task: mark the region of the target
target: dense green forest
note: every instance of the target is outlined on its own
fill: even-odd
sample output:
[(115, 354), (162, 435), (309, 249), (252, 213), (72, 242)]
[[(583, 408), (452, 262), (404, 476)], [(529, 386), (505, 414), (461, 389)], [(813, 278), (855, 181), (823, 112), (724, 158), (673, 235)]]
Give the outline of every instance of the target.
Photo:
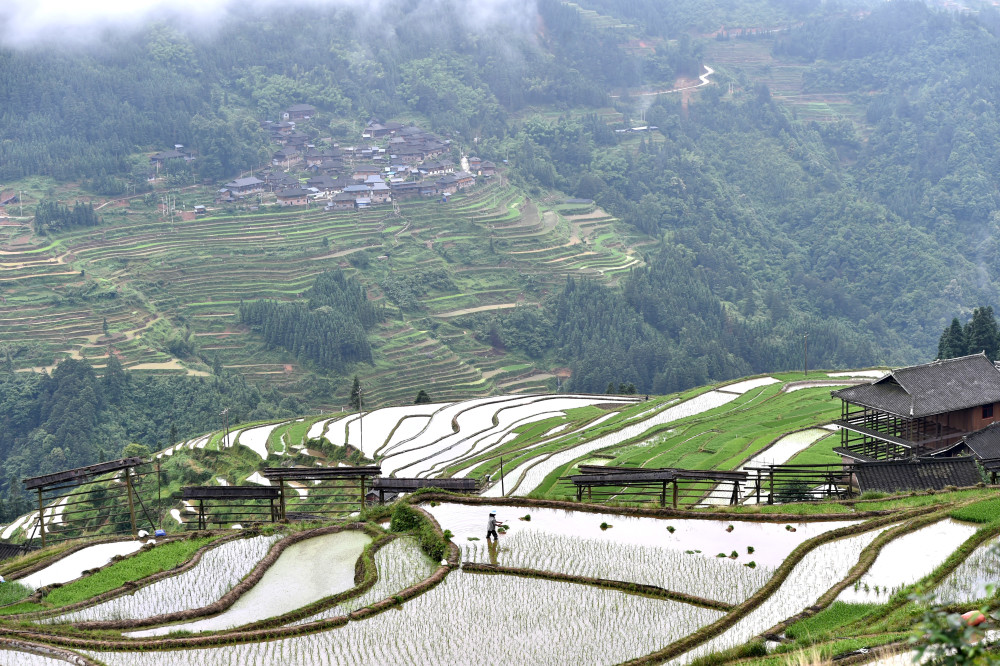
[(268, 345), (283, 347), (300, 359), (307, 359), (323, 370), (342, 372), (351, 363), (372, 362), (372, 352), (367, 333), (384, 315), (383, 309), (370, 302), (362, 286), (339, 271), (330, 271), (320, 275), (313, 286), (304, 294), (306, 301), (302, 303), (284, 303), (266, 300), (240, 303), (239, 320), (259, 331)]
[(0, 521), (8, 520), (25, 508), (19, 479), (120, 457), (126, 444), (137, 443), (155, 451), (181, 439), (220, 427), (220, 411), (227, 408), (232, 422), (292, 416), (301, 412), (303, 406), (294, 399), (249, 384), (239, 375), (221, 369), (212, 377), (142, 377), (123, 370), (112, 351), (104, 376), (98, 376), (89, 363), (70, 359), (62, 362), (49, 374), (0, 372), (0, 476), (5, 482), (7, 497), (0, 509)]
[[(889, 3), (745, 0), (724, 3), (592, 0), (575, 4), (546, 0), (516, 5), (502, 19), (468, 15), (461, 2), (399, 3), (370, 12), (310, 3), (287, 10), (257, 8), (222, 18), (209, 30), (189, 31), (180, 23), (155, 23), (135, 32), (110, 31), (98, 45), (0, 47), (0, 180), (48, 176), (104, 196), (150, 190), (150, 153), (181, 143), (198, 157), (162, 167), (167, 187), (222, 182), (268, 162), (275, 147), (261, 125), (295, 102), (313, 104), (319, 112), (302, 126), (332, 141), (352, 142), (371, 118), (417, 121), (453, 143), (453, 154), (473, 153), (503, 165), (504, 182), (536, 200), (591, 199), (641, 239), (641, 263), (613, 279), (571, 277), (543, 294), (529, 270), (515, 278), (530, 297), (526, 306), (456, 319), (495, 352), (571, 370), (569, 389), (600, 392), (610, 384), (633, 384), (641, 392), (666, 392), (742, 375), (799, 367), (806, 337), (813, 368), (905, 363), (998, 348), (986, 323), (1000, 294), (1000, 73), (1000, 12), (943, 13), (916, 2)], [(220, 370), (210, 378), (135, 378), (110, 368), (102, 379), (82, 363), (65, 361), (49, 376), (7, 374), (2, 381), (9, 426), (1, 436), (4, 475), (45, 472), (53, 459), (72, 466), (115, 454), (126, 442), (163, 443), (173, 423), (180, 436), (209, 427), (223, 405), (252, 418), (302, 407)], [(392, 239), (380, 238), (385, 264), (358, 253), (297, 298), (243, 301), (238, 316), (270, 352), (285, 352), (312, 371), (306, 392), (329, 398), (329, 386), (377, 361), (378, 325), (390, 319), (435, 332), (442, 323), (421, 320), (421, 297), (456, 294), (456, 272), (494, 260), (493, 239), (475, 238), (471, 221), (462, 246), (430, 245), (448, 265), (398, 274), (391, 269)], [(712, 46), (751, 38), (785, 66), (801, 69), (803, 93), (843, 95), (859, 113), (823, 122), (806, 121), (735, 61), (711, 63)], [(52, 239), (103, 221), (91, 205), (47, 200), (34, 207), (34, 231)], [(631, 97), (630, 93), (702, 74), (704, 64), (715, 68), (712, 83), (690, 96)], [(638, 135), (624, 130), (641, 122), (656, 128)], [(131, 289), (170, 290), (151, 280)], [(82, 411), (71, 437), (67, 416)], [(176, 356), (198, 356), (195, 342)], [(111, 270), (100, 288), (113, 291)], [(168, 324), (189, 331), (191, 321)]]

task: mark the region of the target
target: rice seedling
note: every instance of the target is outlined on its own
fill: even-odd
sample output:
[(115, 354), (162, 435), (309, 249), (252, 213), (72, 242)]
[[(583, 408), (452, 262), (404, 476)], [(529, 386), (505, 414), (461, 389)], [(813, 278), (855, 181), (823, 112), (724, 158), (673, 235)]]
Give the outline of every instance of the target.
[(995, 498), (974, 503), (951, 511), (949, 515), (953, 518), (959, 520), (978, 523), (987, 523), (995, 521), (1000, 515), (1000, 498)]
[(128, 636), (139, 637), (162, 635), (175, 631), (203, 632), (227, 629), (285, 614), (305, 605), (344, 591), (354, 586), (355, 565), (364, 548), (372, 540), (368, 535), (357, 531), (346, 531), (314, 537), (297, 543), (287, 548), (256, 584), (223, 613), (192, 622), (133, 632)]
[(165, 543), (117, 562), (92, 574), (53, 590), (45, 596), (45, 605), (58, 607), (86, 600), (104, 592), (118, 588), (127, 582), (139, 580), (153, 574), (168, 570), (190, 559), (194, 552), (212, 541), (215, 537), (187, 539)]
[(949, 519), (928, 526), (895, 539), (884, 547), (869, 570), (853, 587), (846, 589), (838, 598), (842, 601), (860, 603), (884, 601), (897, 590), (922, 578), (943, 562), (957, 545), (969, 537), (976, 531), (974, 527), (962, 524)]
[(19, 666), (66, 666), (67, 661), (48, 656), (45, 656), (32, 653), (8, 649), (0, 648), (0, 663), (7, 664), (16, 664)]
[[(465, 574), (456, 570), (436, 587), (402, 605), (398, 611), (385, 612), (324, 632), (281, 640), (205, 649), (170, 651), (169, 660), (173, 665), (225, 666), (256, 663), (292, 663), (306, 666), (351, 663), (383, 663), (404, 664), (459, 663), (472, 665), (562, 663), (612, 664), (645, 654), (675, 640), (720, 617), (720, 612), (588, 586), (494, 575)], [(91, 655), (111, 666), (150, 666), (162, 664), (165, 654), (147, 651), (130, 653), (95, 653)]]
[[(761, 565), (778, 566), (791, 550), (806, 539), (853, 522), (817, 522), (800, 524), (796, 534), (786, 531), (783, 524), (765, 523), (742, 523), (731, 533), (724, 530), (729, 522), (697, 519), (664, 519), (628, 516), (609, 513), (593, 513), (531, 507), (531, 521), (517, 521), (512, 518), (529, 507), (512, 506), (499, 508), (498, 518), (510, 527), (509, 536), (524, 531), (536, 531), (548, 534), (581, 537), (596, 540), (651, 546), (679, 551), (689, 550), (710, 553), (741, 551), (749, 543), (758, 544), (753, 558)], [(438, 506), (422, 505), (445, 528), (450, 529), (462, 543), (470, 536), (483, 537), (489, 508), (445, 502)], [(601, 522), (612, 525), (614, 529), (600, 530)], [(676, 528), (673, 533), (664, 529), (667, 524)], [(507, 510), (512, 520), (507, 521)]]
[(940, 583), (936, 591), (937, 600), (941, 603), (968, 603), (982, 599), (988, 595), (987, 585), (1000, 583), (1000, 555), (997, 538), (980, 546)]
[(206, 552), (194, 567), (178, 575), (161, 580), (140, 589), (129, 595), (119, 597), (91, 607), (43, 621), (49, 623), (137, 619), (198, 608), (215, 602), (241, 581), (264, 556), (280, 536), (274, 535), (229, 541)]
[(9, 581), (4, 583), (0, 583), (0, 606), (14, 603), (23, 599), (31, 595), (34, 590), (30, 587), (22, 584), (16, 581)]
[(677, 658), (669, 663), (686, 663), (697, 657), (738, 646), (809, 605), (836, 583), (844, 578), (858, 559), (862, 550), (874, 540), (883, 529), (823, 544), (809, 552), (794, 568), (782, 585), (759, 606), (722, 634)]
[[(734, 603), (742, 601), (762, 586), (772, 575), (773, 569), (767, 567), (751, 570), (732, 561), (723, 552), (718, 555), (722, 558), (695, 556), (673, 549), (527, 531), (514, 533), (502, 540), (497, 557), (497, 565), (542, 570), (586, 577), (601, 578), (656, 586), (678, 592)], [(463, 560), (490, 564), (491, 554), (487, 544), (462, 544)]]
[(429, 577), (438, 567), (421, 550), (416, 540), (410, 537), (405, 537), (394, 540), (377, 551), (374, 558), (379, 577), (375, 585), (363, 594), (331, 608), (291, 624), (297, 625), (346, 614), (387, 598)]
[(786, 635), (791, 638), (804, 638), (804, 637), (825, 635), (833, 630), (856, 620), (877, 608), (877, 604), (852, 604), (836, 601), (831, 606), (808, 618), (799, 621), (791, 625), (786, 631)]

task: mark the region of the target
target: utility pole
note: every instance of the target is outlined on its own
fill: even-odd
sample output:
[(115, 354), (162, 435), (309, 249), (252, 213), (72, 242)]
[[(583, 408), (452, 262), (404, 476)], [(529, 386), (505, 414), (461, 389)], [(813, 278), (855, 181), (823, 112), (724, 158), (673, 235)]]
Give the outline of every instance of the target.
[(363, 386), (359, 383), (358, 399), (359, 397), (359, 448), (363, 453), (363, 415), (364, 417), (363, 408)]
[(225, 432), (224, 439), (224, 448), (229, 448), (229, 429), (228, 418), (229, 408), (227, 407), (220, 412), (220, 415), (223, 419), (224, 428)]
[(804, 337), (804, 376), (808, 376), (808, 346), (807, 342), (808, 338), (808, 333)]

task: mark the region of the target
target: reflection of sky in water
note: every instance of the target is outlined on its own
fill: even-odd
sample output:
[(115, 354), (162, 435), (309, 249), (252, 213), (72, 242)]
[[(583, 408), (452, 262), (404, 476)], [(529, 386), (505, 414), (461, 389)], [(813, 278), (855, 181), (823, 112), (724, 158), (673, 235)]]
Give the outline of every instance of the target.
[(986, 586), (990, 584), (1000, 584), (1000, 539), (994, 538), (979, 547), (954, 571), (946, 577), (935, 591), (938, 599), (942, 603), (964, 603), (978, 600), (987, 597)]
[(160, 635), (179, 630), (198, 632), (225, 629), (277, 616), (353, 587), (356, 561), (371, 538), (362, 532), (352, 530), (312, 538), (292, 545), (282, 552), (277, 561), (267, 570), (258, 583), (242, 596), (227, 610), (219, 615), (188, 623), (129, 633), (133, 637)]
[[(947, 519), (902, 536), (883, 547), (873, 565), (859, 581), (857, 585), (844, 590), (838, 598), (840, 601), (859, 603), (884, 602), (894, 589), (913, 583), (930, 573), (950, 555), (956, 547), (975, 533), (976, 527)], [(877, 585), (880, 592), (874, 591)]]
[[(628, 517), (611, 514), (523, 507), (497, 507), (498, 519), (509, 526), (511, 535), (519, 531), (538, 531), (559, 535), (680, 550), (701, 550), (704, 556), (713, 557), (720, 552), (729, 553), (734, 550), (744, 555), (749, 545), (756, 549), (751, 558), (759, 564), (778, 566), (799, 543), (814, 536), (858, 521), (794, 523), (795, 532), (787, 531), (785, 523), (764, 523), (691, 519)], [(489, 507), (445, 503), (434, 507), (422, 505), (438, 521), (442, 528), (452, 530), (455, 543), (465, 543), (470, 536), (485, 539)], [(602, 521), (612, 525), (610, 529), (600, 530)], [(531, 521), (522, 521), (517, 518), (530, 514)], [(732, 532), (725, 531), (730, 523), (735, 527)], [(676, 528), (672, 535), (667, 529), (668, 525)]]

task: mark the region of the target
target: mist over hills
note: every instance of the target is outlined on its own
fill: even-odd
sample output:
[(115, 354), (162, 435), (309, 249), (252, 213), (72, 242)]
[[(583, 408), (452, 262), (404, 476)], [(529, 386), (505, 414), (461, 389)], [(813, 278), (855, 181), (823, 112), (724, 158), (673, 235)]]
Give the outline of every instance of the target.
[[(370, 381), (373, 402), (398, 403), (427, 386), (437, 399), (508, 390), (593, 390), (632, 384), (641, 392), (669, 392), (728, 378), (801, 366), (806, 335), (811, 368), (911, 363), (934, 358), (940, 332), (952, 318), (997, 301), (998, 269), (998, 12), (988, 7), (950, 14), (916, 3), (739, 2), (724, 6), (698, 2), (470, 3), (425, 0), (411, 3), (133, 3), (130, 12), (62, 12), (52, 3), (6, 3), (0, 55), (0, 193), (9, 201), (2, 250), (17, 255), (5, 269), (3, 340), (8, 369), (43, 368), (75, 355), (102, 370), (114, 354), (136, 378), (165, 367), (224, 378), (228, 386), (240, 375), (262, 391), (238, 383), (243, 416), (264, 417), (343, 405), (354, 374)], [(265, 125), (296, 103), (315, 106), (315, 116), (296, 124), (317, 149), (357, 145), (371, 119), (413, 124), (449, 143), (444, 159), (480, 158), (499, 165), (500, 178), (483, 178), (452, 207), (426, 201), (347, 215), (309, 209), (299, 219), (214, 201), (214, 192), (233, 178), (270, 166), (278, 145)], [(301, 354), (303, 330), (282, 336), (238, 319), (238, 302), (265, 299), (302, 309), (318, 274), (343, 270), (360, 292), (385, 307), (384, 318), (364, 328), (366, 360), (322, 363)], [(146, 418), (101, 420), (108, 402), (96, 409), (85, 461), (130, 439), (155, 439), (172, 421), (155, 407), (181, 378), (165, 375), (128, 409)], [(42, 383), (5, 373), (0, 391), (25, 416), (10, 433), (7, 450), (63, 450), (59, 427), (43, 409)], [(99, 226), (39, 229), (29, 217), (42, 202), (110, 201), (129, 196), (124, 211), (105, 206)], [(195, 156), (188, 164), (151, 174), (150, 155), (178, 144)], [(165, 221), (164, 209), (179, 197), (185, 209), (208, 204), (215, 222)], [(211, 235), (268, 227), (277, 235), (219, 243)], [(301, 321), (337, 327), (339, 304)], [(205, 428), (213, 412), (205, 409), (184, 428)], [(305, 162), (283, 174), (306, 185)], [(47, 334), (65, 327), (62, 317), (81, 322), (73, 334)], [(709, 85), (694, 88), (710, 67)], [(238, 282), (259, 270), (258, 282)]]

